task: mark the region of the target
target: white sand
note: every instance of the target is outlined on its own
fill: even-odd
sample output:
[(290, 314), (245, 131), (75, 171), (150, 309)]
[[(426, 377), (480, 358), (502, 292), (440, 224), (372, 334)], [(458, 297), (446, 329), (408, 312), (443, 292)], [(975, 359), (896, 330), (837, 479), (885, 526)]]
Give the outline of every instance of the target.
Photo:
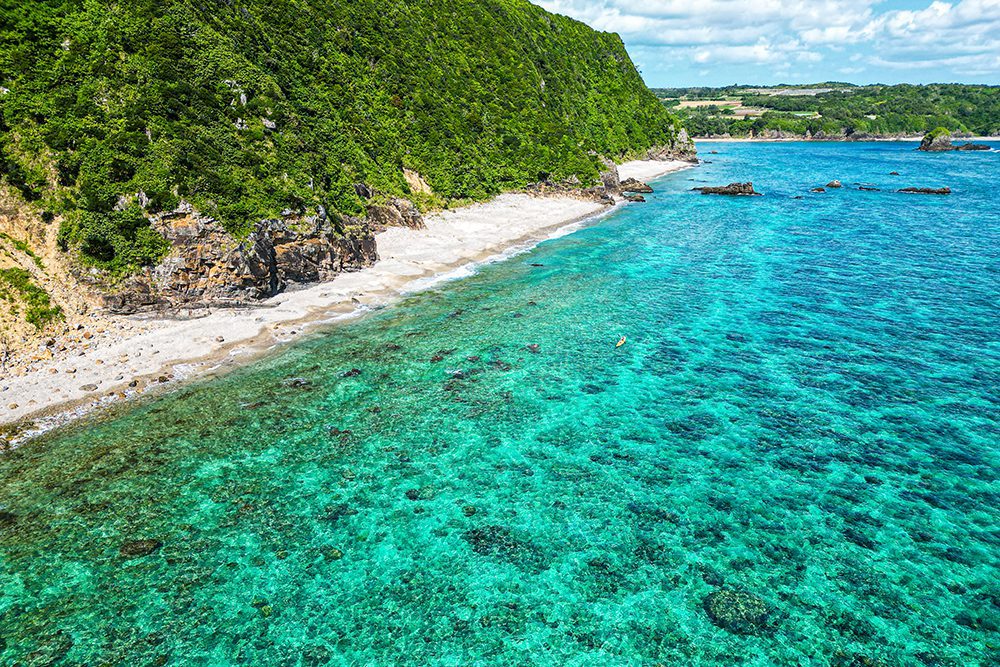
[[(534, 197), (522, 194), (504, 194), (486, 203), (427, 216), (425, 231), (394, 227), (376, 236), (380, 262), (359, 272), (341, 274), (331, 281), (280, 294), (253, 308), (213, 310), (196, 319), (121, 318), (143, 321), (140, 333), (124, 333), (119, 329), (97, 334), (77, 356), (57, 357), (24, 376), (5, 379), (0, 390), (0, 425), (29, 417), (38, 422), (30, 434), (81, 415), (98, 406), (163, 385), (158, 379), (172, 380), (200, 376), (247, 361), (276, 344), (296, 339), (306, 328), (388, 304), (402, 294), (424, 289), (441, 279), (517, 248), (526, 248), (608, 208), (598, 203), (567, 197)], [(677, 161), (634, 161), (619, 166), (620, 175), (645, 181), (692, 165)], [(127, 387), (132, 380), (140, 380), (136, 388)]]

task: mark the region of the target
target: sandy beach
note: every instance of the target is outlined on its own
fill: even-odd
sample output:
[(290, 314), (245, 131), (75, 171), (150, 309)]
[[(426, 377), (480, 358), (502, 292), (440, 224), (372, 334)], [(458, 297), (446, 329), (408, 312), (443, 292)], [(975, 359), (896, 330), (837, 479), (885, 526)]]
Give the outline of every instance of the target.
[[(391, 228), (376, 236), (380, 261), (361, 271), (342, 274), (329, 282), (314, 284), (278, 295), (252, 308), (206, 310), (185, 319), (166, 319), (149, 316), (104, 317), (103, 326), (87, 331), (73, 348), (54, 353), (53, 358), (35, 362), (26, 374), (0, 379), (0, 425), (18, 424), (0, 442), (14, 443), (88, 413), (100, 407), (246, 363), (278, 345), (297, 339), (308, 329), (390, 304), (402, 295), (428, 288), (440, 280), (462, 274), (476, 265), (568, 231), (573, 225), (606, 212), (610, 208), (596, 202), (564, 196), (538, 197), (525, 194), (503, 194), (492, 201), (426, 216), (427, 229)], [(679, 161), (633, 161), (618, 166), (621, 177), (646, 181), (693, 165)]]

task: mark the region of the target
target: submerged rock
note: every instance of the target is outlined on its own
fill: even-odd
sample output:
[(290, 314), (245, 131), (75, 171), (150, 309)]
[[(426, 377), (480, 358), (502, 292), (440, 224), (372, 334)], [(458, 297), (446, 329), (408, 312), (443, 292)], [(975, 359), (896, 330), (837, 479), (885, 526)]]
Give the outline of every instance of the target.
[(494, 557), (531, 570), (538, 571), (545, 569), (544, 560), (539, 552), (529, 543), (514, 536), (510, 530), (502, 526), (488, 525), (480, 528), (471, 529), (463, 534), (463, 539), (470, 544), (474, 552), (480, 555)]
[(287, 387), (294, 388), (307, 388), (311, 387), (312, 383), (310, 380), (300, 377), (294, 377), (292, 378), (288, 378), (282, 381), (282, 384)]
[(147, 556), (152, 554), (159, 550), (162, 546), (162, 542), (155, 539), (140, 539), (138, 540), (132, 540), (124, 542), (119, 548), (119, 554), (125, 558), (134, 558)]
[(691, 188), (696, 191), (700, 191), (703, 194), (712, 194), (736, 196), (758, 196), (762, 195), (754, 190), (752, 182), (747, 182), (743, 183), (733, 183), (723, 186), (706, 186)]
[(758, 596), (751, 593), (727, 589), (720, 589), (708, 595), (703, 602), (703, 607), (713, 624), (736, 634), (749, 635), (756, 635), (763, 634), (769, 630), (769, 623), (770, 610), (764, 601)]
[(928, 194), (939, 195), (947, 195), (952, 193), (949, 187), (935, 188), (906, 187), (898, 190), (897, 192), (902, 193)]
[(817, 193), (822, 193), (826, 192), (826, 188), (822, 187), (811, 188), (810, 192)]

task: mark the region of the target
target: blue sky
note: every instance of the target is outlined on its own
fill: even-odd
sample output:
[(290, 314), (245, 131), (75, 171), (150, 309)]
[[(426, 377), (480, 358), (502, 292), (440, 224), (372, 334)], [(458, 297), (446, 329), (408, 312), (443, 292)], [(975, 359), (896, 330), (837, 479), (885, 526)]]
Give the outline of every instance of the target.
[(532, 0), (547, 9), (582, 20), (597, 29), (619, 33), (649, 86), (803, 83), (834, 80), (861, 83), (899, 83), (958, 82), (1000, 84), (1000, 0), (709, 0)]

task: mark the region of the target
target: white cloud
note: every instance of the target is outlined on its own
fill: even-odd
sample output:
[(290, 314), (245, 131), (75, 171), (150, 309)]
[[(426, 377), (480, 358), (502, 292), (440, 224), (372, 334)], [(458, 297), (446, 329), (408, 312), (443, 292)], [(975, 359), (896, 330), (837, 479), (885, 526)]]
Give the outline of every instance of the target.
[(767, 64), (773, 68), (793, 66), (804, 68), (828, 61), (833, 69), (855, 60), (848, 73), (861, 73), (863, 66), (908, 70), (930, 67), (953, 68), (958, 79), (965, 68), (979, 76), (994, 75), (1000, 84), (1000, 0), (960, 0), (954, 2), (914, 0), (914, 9), (887, 9), (877, 0), (534, 0), (547, 9), (579, 18), (596, 28), (620, 33), (631, 48), (642, 50), (648, 63), (656, 50), (660, 59), (684, 59), (693, 66), (729, 63)]

